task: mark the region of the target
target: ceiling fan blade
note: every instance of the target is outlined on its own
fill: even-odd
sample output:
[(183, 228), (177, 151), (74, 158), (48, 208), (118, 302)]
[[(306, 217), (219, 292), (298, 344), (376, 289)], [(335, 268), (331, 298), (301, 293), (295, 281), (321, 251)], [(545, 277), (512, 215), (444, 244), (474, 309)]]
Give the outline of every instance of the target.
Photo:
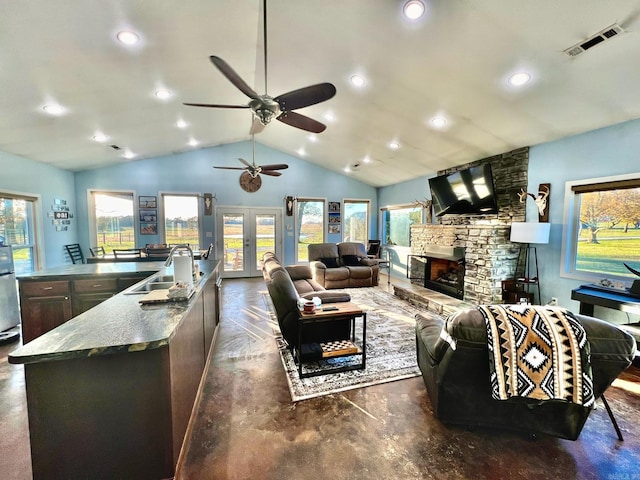
[(281, 176), (281, 173), (276, 171), (268, 171), (262, 170), (260, 173), (264, 175), (272, 176), (277, 177), (277, 176)]
[(183, 105), (190, 106), (202, 107), (217, 108), (243, 109), (249, 108), (249, 106), (247, 105), (231, 105), (213, 104), (191, 103), (183, 103)]
[(210, 56), (211, 61), (232, 84), (250, 98), (255, 99), (259, 98), (259, 96), (224, 60), (216, 56)]
[(265, 125), (261, 123), (259, 119), (254, 115), (252, 125), (249, 133), (252, 135), (259, 133), (263, 131), (265, 127)]
[(213, 168), (220, 169), (238, 170), (246, 170), (246, 168), (242, 167), (231, 167), (217, 166), (213, 166)]
[(327, 126), (309, 117), (290, 111), (286, 111), (277, 117), (277, 120), (294, 127), (313, 133), (322, 133), (326, 128)]
[(289, 165), (285, 164), (272, 164), (268, 165), (262, 165), (261, 167), (262, 171), (279, 170), (287, 169)]
[(238, 158), (239, 161), (245, 165), (250, 168), (254, 168), (252, 167), (254, 166), (245, 160), (241, 158)]
[(311, 86), (305, 87), (280, 95), (274, 99), (280, 106), (283, 111), (288, 111), (297, 109), (316, 104), (327, 100), (331, 98), (336, 94), (336, 87), (330, 83), (321, 83)]

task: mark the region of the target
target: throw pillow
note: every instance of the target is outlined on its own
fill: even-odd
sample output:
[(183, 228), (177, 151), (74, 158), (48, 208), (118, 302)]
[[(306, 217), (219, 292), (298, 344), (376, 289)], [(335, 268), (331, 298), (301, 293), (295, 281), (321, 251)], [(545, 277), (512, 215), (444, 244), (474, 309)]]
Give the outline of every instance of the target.
[(339, 266), (337, 260), (337, 258), (333, 257), (328, 257), (326, 258), (320, 258), (319, 260), (328, 268), (336, 268)]
[(356, 255), (343, 255), (342, 258), (343, 263), (347, 266), (357, 266), (361, 265), (361, 258)]

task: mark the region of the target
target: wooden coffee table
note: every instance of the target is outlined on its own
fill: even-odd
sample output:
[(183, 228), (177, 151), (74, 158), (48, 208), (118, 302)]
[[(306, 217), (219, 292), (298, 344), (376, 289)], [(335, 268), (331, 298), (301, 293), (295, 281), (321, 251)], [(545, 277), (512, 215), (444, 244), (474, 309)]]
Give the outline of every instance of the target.
[[(294, 359), (297, 364), (300, 378), (304, 378), (365, 368), (366, 364), (366, 313), (354, 303), (348, 302), (337, 302), (339, 303), (324, 304), (313, 313), (300, 312), (300, 324), (298, 330), (298, 340), (294, 352)], [(328, 368), (316, 371), (303, 371), (304, 361), (301, 356), (303, 332), (306, 326), (311, 324), (337, 320), (339, 319), (350, 322), (350, 337), (340, 342), (327, 342), (333, 345), (324, 345), (321, 358), (312, 361), (351, 356), (361, 356), (361, 362), (354, 365), (339, 365), (334, 368)], [(362, 340), (361, 345), (356, 345), (355, 332), (355, 322), (358, 317), (362, 317)]]

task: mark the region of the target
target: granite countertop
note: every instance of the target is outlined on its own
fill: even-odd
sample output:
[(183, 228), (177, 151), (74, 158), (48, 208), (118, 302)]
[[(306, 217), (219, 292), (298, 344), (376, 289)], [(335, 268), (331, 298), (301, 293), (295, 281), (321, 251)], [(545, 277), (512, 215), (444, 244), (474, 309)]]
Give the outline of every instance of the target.
[(18, 276), (18, 280), (46, 280), (52, 277), (60, 277), (81, 278), (84, 276), (93, 276), (97, 275), (112, 276), (118, 276), (124, 273), (144, 273), (148, 272), (150, 275), (165, 268), (163, 260), (156, 262), (131, 262), (109, 263), (81, 264), (72, 264), (48, 269)]
[[(80, 358), (124, 352), (133, 352), (158, 348), (169, 344), (174, 332), (199, 296), (202, 288), (219, 266), (219, 261), (214, 259), (198, 261), (201, 274), (195, 293), (188, 301), (174, 302), (164, 304), (142, 305), (138, 302), (144, 294), (128, 294), (134, 287), (127, 289), (10, 353), (9, 362), (15, 364), (26, 364)], [(122, 273), (121, 267), (128, 264), (104, 264), (76, 265), (66, 275), (80, 275), (94, 273)], [(66, 266), (44, 271), (42, 275), (34, 274), (25, 278), (51, 275), (65, 275)], [(128, 271), (144, 271), (150, 264), (140, 265), (138, 270), (133, 263)], [(172, 267), (165, 268), (160, 261), (162, 273), (172, 273)], [(152, 273), (160, 269), (153, 269)]]

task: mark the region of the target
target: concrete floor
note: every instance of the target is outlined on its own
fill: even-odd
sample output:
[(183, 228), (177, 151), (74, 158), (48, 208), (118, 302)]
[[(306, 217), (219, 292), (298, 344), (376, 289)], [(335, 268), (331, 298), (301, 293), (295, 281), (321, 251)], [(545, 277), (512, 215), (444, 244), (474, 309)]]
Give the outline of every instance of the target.
[(341, 393), (295, 403), (291, 402), (287, 384), (260, 293), (265, 287), (261, 279), (225, 282), (223, 293), (223, 319), (191, 436), (184, 452), (183, 462), (176, 479), (349, 479), (480, 479), (582, 478), (587, 479), (640, 479), (640, 370), (633, 368), (606, 395), (617, 416), (626, 441), (619, 443), (602, 403), (591, 415), (579, 439), (575, 442), (547, 437), (535, 440), (499, 431), (469, 431), (462, 428), (445, 426), (434, 417), (421, 377)]
[[(443, 425), (434, 417), (421, 377), (292, 403), (261, 295), (265, 288), (262, 278), (223, 281), (222, 322), (190, 438), (186, 446), (178, 478), (199, 480), (214, 479), (284, 479), (300, 480), (326, 478), (334, 480), (452, 478), (529, 479), (533, 478), (640, 479), (640, 369), (632, 367), (607, 392), (608, 401), (616, 413), (626, 441), (618, 442), (602, 403), (591, 415), (579, 439), (575, 442), (545, 437), (534, 440), (498, 431), (472, 431)], [(23, 480), (31, 478), (27, 415), (22, 366), (7, 364), (6, 355), (18, 346), (18, 342), (0, 346), (0, 479)]]

